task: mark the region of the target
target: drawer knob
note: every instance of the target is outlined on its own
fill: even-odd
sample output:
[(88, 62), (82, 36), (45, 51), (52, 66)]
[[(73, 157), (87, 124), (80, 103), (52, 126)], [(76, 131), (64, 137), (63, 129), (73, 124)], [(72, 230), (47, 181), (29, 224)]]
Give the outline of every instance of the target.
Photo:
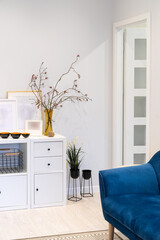
[(48, 167), (49, 166), (52, 164), (48, 163)]
[(50, 148), (48, 148), (48, 151), (50, 151)]
[(37, 191), (40, 189), (36, 188), (36, 192)]

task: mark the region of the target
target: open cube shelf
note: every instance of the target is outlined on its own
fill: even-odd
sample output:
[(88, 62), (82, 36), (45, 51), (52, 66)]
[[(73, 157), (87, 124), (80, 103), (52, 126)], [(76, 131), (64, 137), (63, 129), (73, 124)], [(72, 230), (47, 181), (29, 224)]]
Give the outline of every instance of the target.
[(7, 148), (5, 149), (0, 149), (0, 173), (3, 174), (10, 173), (14, 173), (23, 172), (23, 152), (16, 148)]

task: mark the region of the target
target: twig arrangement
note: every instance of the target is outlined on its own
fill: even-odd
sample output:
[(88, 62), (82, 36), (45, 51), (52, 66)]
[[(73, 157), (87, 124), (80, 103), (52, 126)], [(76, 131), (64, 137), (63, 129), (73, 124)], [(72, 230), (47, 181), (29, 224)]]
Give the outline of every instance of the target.
[[(45, 93), (44, 94), (45, 83), (48, 79), (47, 74), (47, 69), (48, 68), (44, 67), (44, 62), (42, 62), (39, 69), (39, 73), (37, 75), (33, 74), (31, 79), (29, 85), (32, 91), (36, 97), (36, 101), (35, 103), (38, 109), (42, 105), (43, 107), (47, 112), (52, 110), (61, 108), (66, 101), (69, 101), (74, 103), (77, 101), (83, 102), (82, 101), (86, 102), (91, 99), (89, 98), (87, 94), (83, 94), (78, 88), (78, 84), (77, 83), (80, 78), (80, 74), (76, 71), (74, 66), (77, 62), (80, 56), (78, 55), (77, 54), (75, 61), (71, 63), (70, 67), (68, 69), (65, 73), (63, 73), (57, 81), (54, 86), (49, 86), (49, 90)], [(59, 84), (64, 78), (67, 75), (72, 72), (74, 73), (76, 77), (72, 84), (72, 86), (60, 91), (58, 90)]]

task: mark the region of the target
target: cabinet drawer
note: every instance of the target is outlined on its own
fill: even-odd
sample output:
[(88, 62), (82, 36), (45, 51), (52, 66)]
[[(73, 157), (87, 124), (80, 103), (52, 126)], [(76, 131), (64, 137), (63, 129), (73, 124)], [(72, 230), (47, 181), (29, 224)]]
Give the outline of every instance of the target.
[(62, 142), (53, 142), (47, 141), (49, 142), (38, 142), (34, 143), (34, 156), (36, 157), (53, 156), (62, 156)]
[(18, 206), (22, 206), (27, 204), (27, 176), (7, 176), (3, 177), (0, 177), (0, 207), (7, 207)]
[(37, 172), (42, 172), (46, 173), (56, 171), (62, 171), (62, 157), (43, 157), (41, 158), (35, 158), (34, 161), (34, 172), (39, 173)]
[(62, 202), (63, 197), (62, 190), (62, 173), (53, 173), (49, 174), (39, 174), (35, 175), (35, 203), (36, 205), (45, 204)]

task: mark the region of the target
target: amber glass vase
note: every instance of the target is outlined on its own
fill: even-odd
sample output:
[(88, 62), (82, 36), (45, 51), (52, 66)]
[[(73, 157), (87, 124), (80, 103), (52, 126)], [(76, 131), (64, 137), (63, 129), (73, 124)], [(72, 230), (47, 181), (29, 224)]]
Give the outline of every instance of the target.
[(53, 132), (52, 123), (53, 110), (45, 110), (45, 131), (44, 135), (47, 136), (49, 132)]

